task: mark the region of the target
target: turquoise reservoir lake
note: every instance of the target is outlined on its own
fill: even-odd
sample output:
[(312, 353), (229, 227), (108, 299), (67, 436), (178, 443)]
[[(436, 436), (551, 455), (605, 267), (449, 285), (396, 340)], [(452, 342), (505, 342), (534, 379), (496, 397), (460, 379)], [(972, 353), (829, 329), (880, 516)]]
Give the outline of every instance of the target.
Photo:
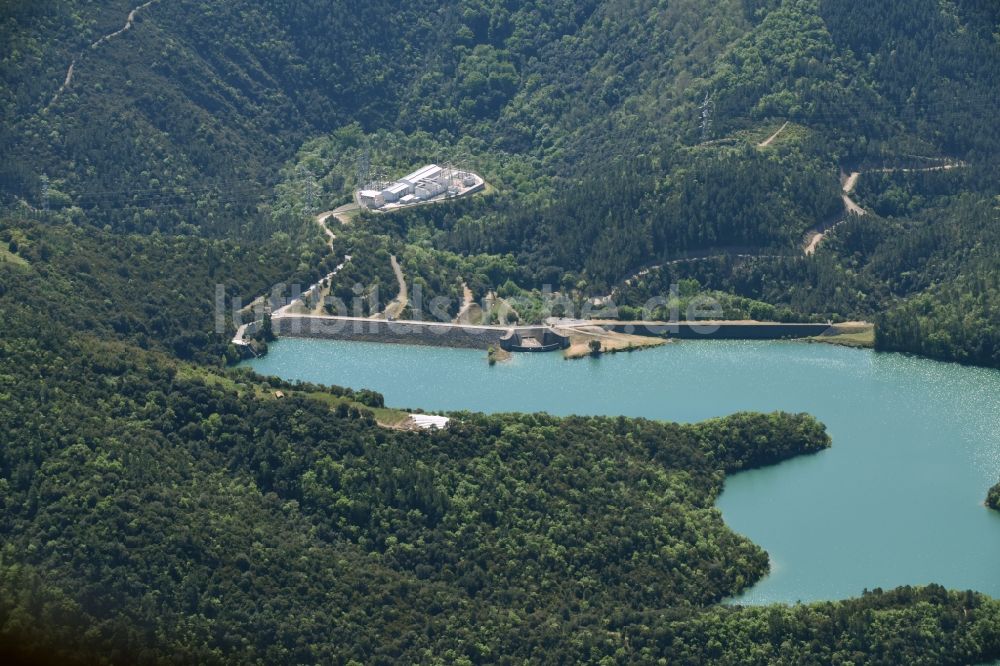
[(870, 588), (935, 582), (956, 589), (975, 589), (1000, 598), (1000, 515), (982, 506), (988, 488), (1000, 479), (1000, 372), (936, 362), (900, 355), (793, 342), (685, 342), (645, 351), (567, 362), (558, 354), (517, 354), (511, 362), (488, 367), (484, 352), (445, 348), (283, 338), (272, 345), (269, 356), (247, 363), (260, 374), (381, 391), (388, 405), (429, 410), (544, 411), (557, 415), (578, 414), (627, 415), (688, 422), (745, 410), (808, 412), (825, 422), (834, 441), (831, 450), (730, 477), (717, 505), (729, 525), (769, 551), (772, 573), (736, 600), (742, 603), (792, 602), (852, 597)]

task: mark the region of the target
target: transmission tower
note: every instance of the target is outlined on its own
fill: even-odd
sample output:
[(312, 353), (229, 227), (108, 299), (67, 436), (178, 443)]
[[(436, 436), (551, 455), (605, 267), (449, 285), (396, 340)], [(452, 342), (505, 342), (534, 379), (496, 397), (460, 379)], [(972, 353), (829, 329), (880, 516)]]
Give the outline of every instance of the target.
[[(451, 38), (458, 33), (463, 26), (463, 22), (456, 5), (458, 3), (445, 3), (444, 7), (439, 11), (439, 16), (438, 27), (441, 43), (446, 43)], [(442, 50), (438, 44), (430, 43), (428, 46), (428, 56), (432, 58), (431, 62), (438, 64), (442, 63)]]
[(455, 163), (460, 172), (467, 172), (471, 170), (472, 159), (470, 153), (466, 150), (461, 150), (454, 156)]
[(367, 189), (371, 180), (371, 169), (370, 148), (366, 146), (359, 154), (357, 166), (357, 190)]
[(49, 210), (49, 195), (50, 185), (48, 176), (44, 174), (40, 177), (42, 205), (43, 211), (47, 213)]
[(314, 210), (315, 201), (317, 193), (318, 185), (311, 171), (305, 167), (305, 165), (299, 164), (296, 170), (297, 179), (301, 184), (304, 198), (308, 210)]
[(702, 139), (703, 142), (709, 140), (711, 134), (712, 118), (714, 111), (714, 102), (710, 93), (706, 93), (705, 98), (701, 106), (701, 124), (700, 124)]
[(385, 189), (392, 182), (389, 178), (390, 168), (383, 165), (375, 165), (369, 167), (369, 182), (366, 187), (379, 190)]

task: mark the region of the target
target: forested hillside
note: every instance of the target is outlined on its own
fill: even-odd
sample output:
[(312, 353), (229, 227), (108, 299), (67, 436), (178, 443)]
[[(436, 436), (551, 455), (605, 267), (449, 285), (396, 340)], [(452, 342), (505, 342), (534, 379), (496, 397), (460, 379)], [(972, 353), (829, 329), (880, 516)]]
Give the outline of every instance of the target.
[(180, 358), (214, 365), (237, 358), (227, 344), (233, 333), (231, 306), (249, 303), (254, 296), (287, 279), (306, 283), (331, 269), (333, 258), (326, 255), (326, 247), (312, 235), (297, 239), (285, 237), (265, 245), (231, 240), (208, 240), (193, 236), (119, 235), (89, 227), (49, 226), (28, 221), (0, 222), (0, 267), (7, 269), (0, 285), (0, 294), (18, 295), (34, 310), (67, 328), (98, 336), (116, 336), (138, 346), (167, 351)]
[[(975, 663), (1000, 658), (1000, 605), (981, 595), (932, 587), (872, 592), (844, 602), (750, 608), (717, 605), (768, 572), (767, 554), (726, 527), (713, 504), (728, 473), (820, 451), (830, 443), (823, 426), (807, 415), (743, 414), (690, 426), (631, 419), (459, 414), (447, 431), (417, 434), (378, 426), (381, 395), (282, 382), (224, 368), (235, 356), (230, 308), (284, 283), (307, 285), (343, 263), (330, 292), (348, 301), (358, 285), (382, 288), (372, 312), (393, 297), (392, 255), (426, 296), (526, 296), (525, 321), (544, 317), (538, 291), (549, 284), (576, 305), (611, 295), (626, 319), (679, 283), (681, 299), (707, 289), (723, 300), (726, 316), (789, 320), (874, 319), (879, 348), (1000, 367), (1000, 108), (1000, 5), (990, 0), (670, 0), (335, 2), (327, 0), (44, 0), (0, 5), (0, 653), (44, 662), (487, 663), (500, 661), (726, 663)], [(426, 162), (456, 161), (481, 173), (491, 185), (482, 196), (388, 215), (362, 213), (324, 236), (314, 216), (349, 201), (364, 154), (394, 177)], [(859, 174), (850, 197), (867, 214), (846, 216), (842, 197), (851, 172)], [(826, 232), (813, 254), (804, 252), (806, 236)]]
[[(1000, 50), (988, 26), (998, 26), (995, 7), (964, 1), (945, 8), (936, 2), (863, 4), (787, 1), (708, 10), (681, 3), (666, 9), (632, 5), (611, 17), (602, 4), (571, 38), (553, 44), (538, 63), (525, 65), (533, 81), (500, 111), (497, 123), (441, 133), (346, 126), (304, 145), (283, 177), (299, 203), (312, 192), (325, 207), (346, 201), (353, 186), (355, 157), (368, 148), (391, 175), (440, 156), (465, 158), (495, 186), (498, 194), (484, 200), (363, 219), (364, 229), (389, 236), (395, 244), (416, 243), (433, 252), (516, 257), (520, 270), (490, 284), (466, 273), (451, 280), (479, 283), (484, 294), (511, 279), (527, 290), (550, 285), (579, 303), (612, 293), (618, 305), (638, 309), (651, 297), (664, 295), (675, 280), (695, 278), (704, 287), (760, 302), (795, 319), (867, 319), (882, 323), (878, 347), (995, 366), (1000, 352), (1000, 322), (995, 302), (998, 247), (997, 98)], [(855, 198), (869, 215), (842, 223), (841, 174), (859, 172)], [(802, 252), (808, 234), (832, 226), (815, 256)], [(646, 266), (671, 265), (624, 288), (622, 282)], [(534, 139), (510, 144), (522, 126), (535, 128)], [(621, 54), (622, 72), (611, 75), (610, 54)], [(674, 264), (673, 259), (708, 256), (713, 260)], [(656, 30), (638, 27), (643, 10)], [(711, 38), (691, 27), (715, 28)], [(566, 63), (560, 75), (547, 63)]]
[[(873, 593), (855, 601), (745, 610), (711, 605), (759, 579), (769, 568), (765, 552), (727, 529), (713, 504), (726, 474), (821, 450), (830, 444), (823, 426), (806, 415), (746, 414), (685, 426), (632, 419), (456, 414), (453, 427), (433, 434), (380, 429), (364, 404), (381, 405), (380, 397), (264, 379), (242, 372), (216, 373), (131, 345), (129, 333), (77, 333), (32, 307), (32, 284), (14, 274), (37, 269), (3, 262), (0, 319), (0, 423), (6, 439), (0, 457), (0, 653), (20, 658), (64, 663), (185, 662), (457, 661), (482, 664), (499, 660), (576, 661), (659, 659), (688, 663), (716, 660), (745, 663), (820, 661), (962, 663), (1000, 656), (1000, 605), (973, 593), (949, 593), (937, 587)], [(76, 298), (82, 308), (95, 298), (84, 291)], [(91, 275), (104, 280), (102, 264)]]

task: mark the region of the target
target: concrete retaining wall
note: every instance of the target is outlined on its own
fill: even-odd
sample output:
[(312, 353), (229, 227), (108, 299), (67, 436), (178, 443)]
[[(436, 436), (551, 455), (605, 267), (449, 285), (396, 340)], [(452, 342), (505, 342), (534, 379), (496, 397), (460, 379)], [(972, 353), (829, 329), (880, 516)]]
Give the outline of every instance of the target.
[(684, 339), (755, 339), (759, 340), (803, 338), (821, 335), (831, 327), (827, 324), (793, 323), (770, 323), (688, 322), (666, 323), (658, 325), (647, 323), (631, 323), (624, 322), (613, 324), (603, 324), (604, 329), (616, 332)]
[[(565, 348), (569, 340), (545, 327), (508, 327), (461, 325), (435, 322), (389, 321), (347, 317), (327, 317), (303, 315), (281, 315), (272, 319), (273, 330), (277, 336), (368, 341), (484, 349), (492, 345), (519, 352), (521, 337), (539, 337), (543, 345), (551, 345), (553, 350)], [(801, 338), (822, 335), (831, 327), (827, 324), (725, 322), (686, 322), (668, 323), (646, 322), (603, 322), (598, 325), (612, 332), (684, 339), (755, 339), (760, 340)], [(540, 351), (537, 346), (523, 351)]]
[(243, 345), (248, 345), (251, 338), (261, 330), (263, 322), (259, 320), (240, 325), (232, 341), (233, 344), (238, 346)]
[[(559, 334), (547, 327), (519, 327), (510, 329), (500, 342), (501, 349), (518, 352), (548, 352), (561, 350), (570, 347), (570, 337)], [(535, 342), (533, 344), (526, 344), (526, 340)]]
[(343, 317), (318, 317), (286, 315), (272, 319), (273, 331), (279, 336), (380, 342), (485, 349), (491, 345), (498, 345), (509, 329), (501, 327), (465, 326), (428, 322), (388, 321)]

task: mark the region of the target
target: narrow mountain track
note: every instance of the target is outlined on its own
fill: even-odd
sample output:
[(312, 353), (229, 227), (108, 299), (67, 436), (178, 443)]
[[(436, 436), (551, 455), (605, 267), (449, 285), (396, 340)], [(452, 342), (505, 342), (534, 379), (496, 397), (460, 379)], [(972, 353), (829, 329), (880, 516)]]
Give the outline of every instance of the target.
[(453, 321), (455, 323), (470, 323), (468, 321), (469, 311), (475, 303), (472, 291), (464, 281), (462, 284), (463, 296), (463, 302), (456, 316)]
[(806, 241), (803, 250), (806, 255), (814, 254), (819, 245), (830, 231), (844, 222), (852, 215), (863, 216), (868, 212), (850, 197), (863, 173), (892, 173), (897, 172), (908, 173), (944, 171), (969, 166), (965, 163), (960, 161), (954, 161), (944, 158), (945, 164), (926, 167), (886, 167), (867, 169), (860, 171), (854, 171), (849, 174), (842, 174), (842, 199), (844, 206), (844, 215), (831, 224), (818, 225), (807, 232)]
[(124, 26), (118, 30), (102, 37), (93, 43), (90, 48), (97, 48), (104, 43), (119, 36), (133, 27), (136, 15), (140, 11), (146, 8), (159, 0), (148, 0), (148, 1), (132, 9), (127, 16)]
[(849, 175), (842, 179), (842, 189), (845, 194), (848, 194), (853, 191), (861, 174), (859, 171), (856, 171), (849, 174)]
[[(851, 215), (863, 216), (869, 213), (850, 197), (863, 173), (882, 173), (903, 172), (907, 173), (945, 171), (969, 166), (961, 161), (942, 158), (943, 164), (925, 167), (882, 167), (855, 171), (841, 176), (841, 195), (844, 208), (842, 214), (812, 228), (807, 233), (802, 252), (807, 256), (813, 255), (830, 230), (846, 221)], [(629, 286), (636, 280), (664, 267), (679, 264), (706, 261), (723, 257), (768, 259), (785, 258), (791, 255), (759, 254), (745, 248), (716, 248), (702, 253), (675, 259), (643, 268), (621, 282), (625, 286)], [(769, 146), (789, 123), (785, 124), (758, 146), (763, 147)], [(612, 302), (619, 289), (617, 286), (610, 295), (595, 300), (599, 303), (604, 304)]]
[[(133, 27), (137, 13), (142, 10), (159, 1), (160, 0), (147, 0), (149, 1), (135, 7), (128, 13), (125, 23), (123, 27), (98, 39), (89, 45), (90, 50), (96, 49), (107, 42), (121, 35)], [(76, 66), (81, 56), (74, 57), (68, 68), (64, 81), (45, 108), (47, 109), (56, 103), (62, 94), (69, 88), (72, 83)]]
[(64, 81), (51, 100), (47, 108), (55, 104), (63, 93), (70, 85), (72, 81), (75, 67), (77, 62), (75, 57), (69, 66)]
[(395, 255), (390, 255), (390, 262), (397, 281), (399, 290), (397, 296), (388, 304), (383, 312), (372, 317), (376, 319), (397, 319), (405, 309), (408, 304), (407, 285), (402, 269)]
[(789, 123), (787, 120), (779, 129), (766, 139), (762, 142), (758, 144), (758, 148), (762, 148), (770, 146), (784, 130), (785, 130)]
[(330, 229), (327, 222), (330, 217), (335, 217), (336, 215), (335, 211), (326, 211), (315, 216), (315, 221), (320, 227), (327, 237), (327, 244), (332, 253), (334, 248), (333, 243), (336, 238), (336, 236)]

